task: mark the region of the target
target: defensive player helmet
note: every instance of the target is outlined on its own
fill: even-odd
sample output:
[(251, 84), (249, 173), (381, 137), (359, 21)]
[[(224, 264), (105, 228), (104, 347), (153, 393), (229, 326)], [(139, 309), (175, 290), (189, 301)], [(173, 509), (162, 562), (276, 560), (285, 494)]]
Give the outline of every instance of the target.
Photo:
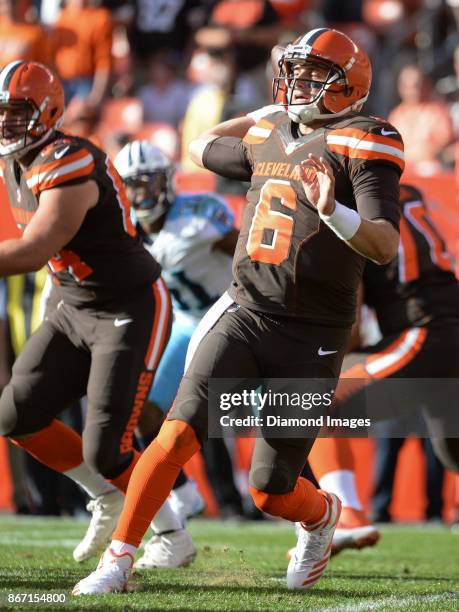
[(144, 140), (136, 140), (126, 144), (116, 157), (114, 163), (115, 167), (125, 184), (136, 213), (137, 218), (152, 223), (161, 217), (171, 205), (175, 197), (173, 185), (174, 167), (170, 159), (157, 147), (148, 141)]
[(14, 156), (19, 157), (48, 139), (52, 132), (59, 127), (62, 121), (64, 109), (64, 93), (60, 80), (49, 68), (37, 62), (15, 61), (5, 66), (0, 72), (0, 157)]
[[(279, 74), (273, 80), (273, 94), (274, 102), (283, 104), (292, 120), (298, 123), (308, 124), (313, 121), (342, 116), (359, 109), (368, 97), (372, 74), (371, 66), (368, 56), (348, 36), (334, 29), (319, 28), (302, 35), (286, 47), (278, 62)], [(300, 80), (309, 83), (311, 99), (308, 103), (294, 103), (292, 97), (296, 84)], [(306, 78), (295, 76), (293, 68), (304, 64), (326, 75), (323, 79)]]

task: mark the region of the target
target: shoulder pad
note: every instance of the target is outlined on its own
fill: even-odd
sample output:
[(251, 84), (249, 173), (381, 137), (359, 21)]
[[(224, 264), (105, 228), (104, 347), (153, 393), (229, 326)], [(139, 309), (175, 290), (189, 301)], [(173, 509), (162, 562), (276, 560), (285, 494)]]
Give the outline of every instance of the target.
[(69, 181), (80, 180), (90, 175), (94, 168), (95, 163), (93, 155), (83, 144), (76, 140), (64, 137), (56, 140), (46, 146), (34, 160), (31, 167), (27, 172), (25, 177), (28, 187), (36, 194), (42, 191), (64, 184)]
[(287, 115), (285, 110), (282, 106), (273, 104), (271, 105), (265, 106), (261, 108), (247, 114), (247, 116), (253, 119), (257, 123), (262, 119), (268, 116), (280, 113)]
[(402, 172), (404, 168), (404, 152), (403, 141), (397, 129), (387, 122), (371, 117), (356, 116), (344, 121), (335, 123), (327, 128), (326, 135), (326, 142), (329, 150), (345, 157), (376, 162), (392, 163)]
[(243, 139), (243, 142), (249, 145), (259, 144), (268, 139), (274, 129), (280, 125), (289, 121), (288, 115), (282, 111), (267, 115), (259, 120), (254, 126), (250, 127)]

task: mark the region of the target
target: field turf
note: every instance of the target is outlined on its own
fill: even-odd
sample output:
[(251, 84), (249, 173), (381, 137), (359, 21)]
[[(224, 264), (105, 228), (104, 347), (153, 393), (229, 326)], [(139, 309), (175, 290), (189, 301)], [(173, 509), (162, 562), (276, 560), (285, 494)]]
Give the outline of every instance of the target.
[[(296, 541), (290, 525), (270, 521), (241, 525), (196, 519), (189, 524), (198, 548), (198, 558), (187, 568), (137, 573), (131, 593), (77, 598), (69, 596), (73, 585), (95, 568), (96, 561), (92, 560), (79, 565), (73, 562), (71, 552), (85, 531), (86, 522), (69, 519), (22, 518), (0, 515), (0, 610), (55, 610), (60, 607), (75, 610), (242, 610), (296, 610), (358, 611), (375, 610), (432, 611), (459, 610), (459, 535), (452, 535), (448, 527), (392, 526), (383, 529), (383, 537), (377, 547), (360, 551), (346, 551), (333, 558), (324, 577), (310, 592), (290, 592), (285, 588), (286, 551)], [(37, 595), (66, 594), (66, 604), (26, 603), (8, 603), (8, 596)]]

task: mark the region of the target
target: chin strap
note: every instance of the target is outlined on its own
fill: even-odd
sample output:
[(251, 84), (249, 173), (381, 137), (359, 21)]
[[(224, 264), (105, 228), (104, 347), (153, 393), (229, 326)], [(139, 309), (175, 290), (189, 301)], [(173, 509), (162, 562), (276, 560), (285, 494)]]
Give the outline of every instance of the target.
[(288, 113), (291, 120), (297, 123), (302, 123), (307, 124), (317, 120), (337, 118), (345, 115), (355, 110), (359, 107), (364, 104), (368, 97), (368, 93), (366, 95), (341, 111), (334, 113), (321, 113), (316, 104), (308, 105), (288, 105), (287, 108)]

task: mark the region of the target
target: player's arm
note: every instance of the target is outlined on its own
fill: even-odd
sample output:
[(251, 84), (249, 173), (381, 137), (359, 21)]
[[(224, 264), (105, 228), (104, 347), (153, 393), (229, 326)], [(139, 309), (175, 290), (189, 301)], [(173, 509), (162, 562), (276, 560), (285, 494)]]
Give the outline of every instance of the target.
[(203, 151), (198, 153), (201, 157), (199, 165), (226, 178), (236, 180), (250, 182), (252, 174), (252, 168), (248, 150), (246, 145), (242, 139), (237, 137), (221, 136), (207, 140)]
[[(268, 105), (251, 112), (246, 115), (228, 120), (220, 123), (204, 132), (196, 139), (191, 142), (189, 146), (189, 152), (192, 159), (198, 166), (205, 167), (204, 152), (209, 143), (219, 138), (238, 139), (243, 139), (246, 135), (250, 128), (254, 126), (264, 117), (275, 112), (283, 112), (283, 109), (277, 105)], [(283, 49), (283, 47), (276, 46), (273, 50), (274, 57), (277, 57), (278, 49)]]
[[(396, 214), (393, 220), (383, 218), (367, 219), (362, 217), (359, 213), (336, 202), (334, 190), (335, 180), (332, 168), (325, 159), (310, 155), (308, 159), (303, 161), (300, 165), (300, 176), (308, 199), (317, 209), (322, 220), (343, 240), (353, 249), (365, 257), (380, 265), (388, 263), (396, 256), (399, 242), (399, 234), (394, 224), (399, 220)], [(398, 177), (395, 171), (390, 170), (385, 176), (385, 183), (390, 181), (394, 185), (385, 185), (385, 189), (393, 187), (393, 191), (398, 192)]]
[(227, 138), (242, 139), (250, 128), (255, 124), (255, 120), (249, 115), (245, 115), (240, 117), (235, 118), (219, 123), (214, 127), (204, 132), (196, 139), (191, 142), (189, 146), (190, 157), (198, 166), (205, 167), (203, 160), (203, 155), (209, 143), (218, 138)]
[(391, 262), (397, 254), (399, 242), (399, 233), (390, 222), (384, 219), (369, 220), (361, 218), (360, 226), (356, 233), (351, 239), (347, 240), (349, 246), (362, 255), (378, 264), (383, 265)]
[(5, 276), (39, 270), (74, 237), (81, 225), (89, 209), (96, 205), (99, 194), (98, 187), (95, 181), (90, 180), (79, 184), (55, 188), (41, 192), (39, 207), (20, 238), (7, 240), (0, 243), (0, 276)]

